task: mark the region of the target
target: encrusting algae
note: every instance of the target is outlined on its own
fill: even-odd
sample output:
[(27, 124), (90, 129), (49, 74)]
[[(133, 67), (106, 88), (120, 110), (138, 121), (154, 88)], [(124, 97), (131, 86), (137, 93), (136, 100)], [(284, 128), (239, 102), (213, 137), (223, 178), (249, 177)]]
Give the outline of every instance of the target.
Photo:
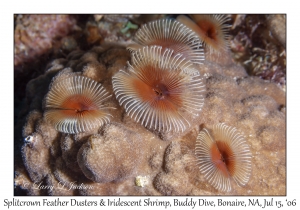
[[(22, 155), (25, 168), (16, 167), (15, 183), (31, 195), (234, 195), (284, 195), (286, 187), (285, 136), (285, 94), (276, 84), (264, 81), (255, 77), (248, 76), (244, 68), (234, 63), (229, 53), (214, 62), (214, 56), (210, 56), (208, 60), (204, 60), (201, 37), (186, 25), (175, 20), (163, 19), (142, 26), (137, 33), (136, 42), (129, 45), (105, 44), (84, 52), (79, 50), (71, 52), (66, 59), (58, 59), (51, 62), (43, 75), (28, 83), (30, 109), (23, 130), (24, 143), (22, 147)], [(147, 42), (145, 37), (152, 37), (160, 32), (164, 32), (159, 39), (172, 37), (186, 34), (186, 38), (175, 39), (177, 44), (183, 51), (173, 48), (174, 40), (165, 46), (160, 45), (163, 41)], [(72, 190), (65, 190), (55, 187), (50, 190), (33, 189), (34, 184), (41, 182), (54, 185), (64, 183), (66, 187), (73, 186)], [(33, 94), (41, 85), (51, 89), (43, 94)], [(226, 52), (223, 45), (219, 57)], [(44, 107), (39, 107), (44, 98)], [(227, 27), (219, 26), (223, 32)], [(229, 19), (221, 19), (222, 24)], [(163, 30), (168, 26), (173, 30)]]

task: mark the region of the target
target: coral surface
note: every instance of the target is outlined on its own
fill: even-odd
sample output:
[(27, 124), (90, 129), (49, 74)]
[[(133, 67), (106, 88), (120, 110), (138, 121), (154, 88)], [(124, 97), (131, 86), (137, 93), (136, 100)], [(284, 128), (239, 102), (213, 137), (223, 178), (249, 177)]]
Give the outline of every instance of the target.
[(230, 47), (234, 54), (233, 58), (245, 68), (249, 75), (255, 75), (265, 80), (272, 81), (280, 85), (284, 90), (286, 85), (286, 14), (273, 14), (271, 15), (235, 15), (234, 22), (231, 30)]
[[(21, 149), (23, 164), (19, 161), (15, 166), (15, 185), (24, 190), (29, 195), (182, 195), (286, 195), (286, 94), (277, 84), (253, 76), (249, 76), (244, 68), (238, 64), (234, 63), (230, 53), (216, 62), (207, 59), (200, 65), (195, 66), (198, 73), (203, 76), (206, 86), (206, 93), (203, 107), (198, 120), (187, 132), (170, 135), (150, 130), (130, 117), (118, 102), (113, 90), (112, 77), (121, 70), (128, 68), (127, 61), (131, 60), (130, 52), (126, 50), (125, 46), (114, 44), (103, 44), (86, 51), (74, 50), (65, 58), (53, 60), (47, 66), (44, 74), (32, 80), (27, 84), (25, 104), (22, 113), (29, 113), (24, 120), (23, 131), (22, 135), (24, 140)], [(44, 117), (45, 108), (43, 102), (54, 77), (58, 75), (62, 76), (71, 74), (87, 77), (101, 84), (112, 97), (107, 100), (108, 105), (117, 108), (110, 111), (112, 116), (110, 123), (94, 128), (83, 133), (70, 134), (59, 132)], [(196, 140), (199, 133), (204, 128), (211, 129), (220, 122), (236, 128), (244, 136), (252, 155), (252, 168), (249, 182), (244, 186), (239, 186), (233, 181), (230, 192), (219, 191), (209, 184), (199, 169), (195, 152)]]
[(20, 65), (27, 62), (31, 62), (39, 56), (47, 52), (54, 47), (52, 45), (57, 45), (60, 38), (64, 37), (69, 34), (73, 30), (75, 30), (76, 23), (76, 19), (72, 16), (68, 15), (15, 15), (16, 23), (14, 36), (15, 48), (14, 65)]

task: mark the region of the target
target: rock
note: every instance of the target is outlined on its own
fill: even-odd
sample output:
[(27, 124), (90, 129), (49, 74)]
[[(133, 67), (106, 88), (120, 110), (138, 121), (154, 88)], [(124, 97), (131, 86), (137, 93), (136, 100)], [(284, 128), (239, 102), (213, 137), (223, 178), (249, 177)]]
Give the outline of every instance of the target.
[[(248, 76), (244, 68), (234, 63), (224, 65), (206, 60), (198, 69), (200, 74), (204, 76), (207, 91), (201, 116), (195, 125), (185, 134), (175, 133), (168, 137), (169, 141), (163, 141), (161, 134), (149, 130), (129, 117), (116, 99), (112, 88), (111, 77), (121, 69), (126, 68), (126, 62), (130, 60), (130, 55), (123, 46), (109, 45), (94, 48), (86, 52), (82, 51), (74, 51), (63, 61), (54, 61), (47, 67), (45, 74), (31, 81), (27, 87), (27, 97), (23, 112), (28, 114), (23, 130), (23, 137), (26, 141), (22, 148), (24, 167), (21, 163), (17, 164), (15, 182), (17, 186), (21, 186), (24, 182), (30, 183), (25, 189), (29, 195), (42, 195), (46, 194), (57, 195), (286, 195), (286, 189), (286, 114), (285, 107), (286, 97), (285, 92), (274, 83), (265, 81), (256, 77)], [(43, 115), (44, 111), (42, 102), (53, 77), (64, 71), (88, 77), (101, 83), (112, 96), (108, 103), (117, 108), (112, 113), (111, 123), (85, 133), (67, 135), (58, 132), (51, 125), (44, 121)], [(208, 184), (197, 168), (194, 155), (195, 143), (199, 131), (204, 127), (210, 128), (216, 123), (225, 123), (236, 128), (245, 135), (252, 154), (252, 173), (249, 181), (243, 188), (233, 183), (231, 193), (221, 193)], [(33, 182), (40, 181), (55, 185), (56, 189), (50, 191), (40, 190), (33, 190)], [(76, 183), (77, 188), (67, 193), (57, 188), (60, 182), (65, 183), (67, 188)], [(148, 183), (141, 186), (136, 186), (136, 177), (146, 177)]]

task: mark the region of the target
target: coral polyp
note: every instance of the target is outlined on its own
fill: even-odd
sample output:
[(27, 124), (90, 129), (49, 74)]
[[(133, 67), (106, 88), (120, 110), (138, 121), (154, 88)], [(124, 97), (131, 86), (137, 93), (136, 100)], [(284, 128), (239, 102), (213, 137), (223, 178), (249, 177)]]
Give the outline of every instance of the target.
[(221, 191), (231, 191), (231, 176), (237, 184), (241, 186), (245, 185), (249, 180), (251, 172), (251, 154), (250, 149), (244, 137), (236, 128), (227, 126), (223, 122), (214, 126), (213, 127), (212, 132), (206, 129), (202, 130), (199, 134), (196, 141), (196, 148), (195, 152), (199, 166), (200, 172), (202, 172), (210, 184), (217, 189)]
[(86, 77), (80, 76), (71, 76), (71, 77), (55, 82), (51, 88), (45, 99), (45, 105), (46, 111), (44, 115), (45, 119), (52, 124), (58, 131), (72, 134), (77, 133), (86, 132), (109, 122), (111, 115), (106, 110), (113, 107), (107, 107), (104, 103), (110, 96), (108, 92), (97, 82)]
[(172, 50), (168, 49), (162, 51), (162, 47), (154, 46), (150, 47), (145, 47), (132, 54), (132, 64), (128, 64), (128, 71), (121, 70), (112, 78), (113, 87), (116, 97), (120, 104), (124, 106), (126, 111), (134, 120), (139, 122), (146, 127), (159, 131), (166, 132), (173, 130), (176, 132), (185, 130), (190, 126), (189, 115), (198, 115), (201, 110), (204, 103), (204, 98), (205, 86), (202, 77), (192, 67), (191, 61), (187, 60), (180, 54), (174, 55)]
[(192, 20), (187, 17), (183, 15), (177, 16), (177, 20), (192, 29), (199, 37), (202, 41), (208, 53), (218, 53), (220, 54), (223, 50), (227, 50), (228, 46), (228, 32), (230, 27), (231, 26), (225, 23), (229, 21), (229, 17), (225, 15), (202, 15), (196, 14), (198, 15), (190, 15)]
[(195, 63), (201, 64), (204, 59), (204, 53), (201, 42), (195, 33), (190, 29), (176, 20), (168, 19), (161, 19), (146, 24), (141, 27), (135, 35), (135, 41), (140, 45), (130, 45), (128, 49), (135, 50), (140, 47), (145, 46), (155, 45), (162, 46), (163, 50), (168, 48), (174, 50), (174, 54), (181, 53), (185, 57)]

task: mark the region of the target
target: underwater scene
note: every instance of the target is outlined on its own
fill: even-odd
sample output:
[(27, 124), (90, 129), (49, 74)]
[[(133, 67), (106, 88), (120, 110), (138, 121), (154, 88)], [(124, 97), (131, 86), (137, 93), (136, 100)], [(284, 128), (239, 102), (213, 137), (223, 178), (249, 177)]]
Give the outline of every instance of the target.
[(14, 195), (68, 195), (132, 195), (136, 196), (193, 195), (286, 195), (286, 15), (282, 14), (97, 14), (75, 15), (25, 14), (14, 14)]

